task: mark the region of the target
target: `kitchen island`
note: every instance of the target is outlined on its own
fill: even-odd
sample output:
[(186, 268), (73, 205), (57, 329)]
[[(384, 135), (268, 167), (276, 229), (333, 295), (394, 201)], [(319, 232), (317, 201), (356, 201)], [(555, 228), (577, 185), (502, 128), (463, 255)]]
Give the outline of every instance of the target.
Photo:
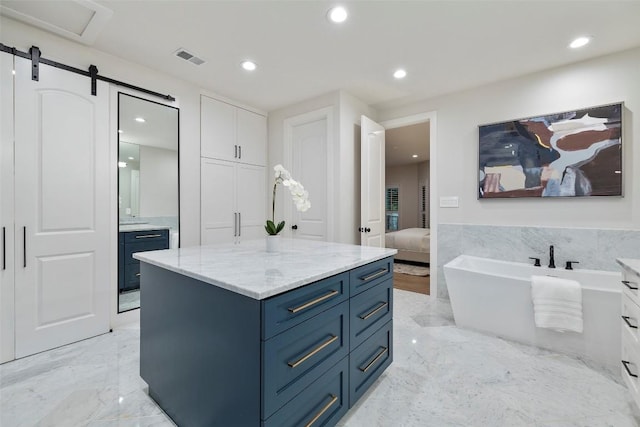
[(140, 253), (133, 256), (141, 261), (141, 309), (140, 374), (149, 386), (149, 394), (179, 426), (333, 426), (392, 362), (393, 258), (396, 250), (283, 238), (278, 253), (266, 253), (264, 240), (246, 241), (240, 244), (216, 245)]

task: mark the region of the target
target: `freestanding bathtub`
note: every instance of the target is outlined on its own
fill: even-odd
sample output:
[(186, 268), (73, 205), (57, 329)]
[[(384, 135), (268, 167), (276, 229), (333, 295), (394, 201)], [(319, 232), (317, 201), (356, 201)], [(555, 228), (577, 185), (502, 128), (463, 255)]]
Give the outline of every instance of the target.
[[(461, 255), (443, 266), (455, 321), (457, 326), (487, 333), (531, 345), (577, 356), (615, 372), (619, 370), (621, 347), (620, 321), (621, 309), (620, 273), (583, 269), (567, 270), (560, 268), (535, 267), (528, 264), (502, 261), (465, 255)], [(534, 321), (533, 304), (531, 294), (531, 275), (547, 275), (576, 280), (582, 285), (583, 311), (583, 334), (536, 328)]]

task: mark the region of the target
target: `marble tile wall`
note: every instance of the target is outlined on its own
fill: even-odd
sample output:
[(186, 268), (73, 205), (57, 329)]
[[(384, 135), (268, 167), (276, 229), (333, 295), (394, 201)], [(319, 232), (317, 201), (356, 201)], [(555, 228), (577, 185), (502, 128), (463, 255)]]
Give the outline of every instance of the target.
[(570, 260), (579, 262), (576, 268), (612, 271), (620, 271), (615, 258), (640, 258), (640, 230), (534, 227), (456, 224), (438, 224), (438, 298), (448, 298), (448, 292), (443, 269), (444, 264), (462, 254), (519, 262), (530, 262), (529, 257), (539, 257), (544, 266), (549, 262), (549, 246), (554, 245), (556, 266), (564, 269), (565, 262)]

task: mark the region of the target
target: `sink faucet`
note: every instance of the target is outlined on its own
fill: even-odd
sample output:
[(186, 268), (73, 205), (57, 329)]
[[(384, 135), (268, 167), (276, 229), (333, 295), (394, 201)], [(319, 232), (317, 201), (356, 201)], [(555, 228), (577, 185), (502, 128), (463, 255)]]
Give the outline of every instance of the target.
[(554, 246), (552, 245), (550, 246), (549, 259), (549, 263), (548, 267), (551, 268), (557, 268), (555, 267), (554, 256)]

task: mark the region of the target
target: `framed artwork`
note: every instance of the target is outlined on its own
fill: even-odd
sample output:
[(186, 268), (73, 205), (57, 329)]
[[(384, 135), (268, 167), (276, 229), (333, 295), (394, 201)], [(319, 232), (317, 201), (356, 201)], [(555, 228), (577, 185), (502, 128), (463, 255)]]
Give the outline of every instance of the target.
[(618, 103), (553, 114), (479, 126), (479, 198), (563, 197), (622, 196), (622, 119), (623, 103)]

